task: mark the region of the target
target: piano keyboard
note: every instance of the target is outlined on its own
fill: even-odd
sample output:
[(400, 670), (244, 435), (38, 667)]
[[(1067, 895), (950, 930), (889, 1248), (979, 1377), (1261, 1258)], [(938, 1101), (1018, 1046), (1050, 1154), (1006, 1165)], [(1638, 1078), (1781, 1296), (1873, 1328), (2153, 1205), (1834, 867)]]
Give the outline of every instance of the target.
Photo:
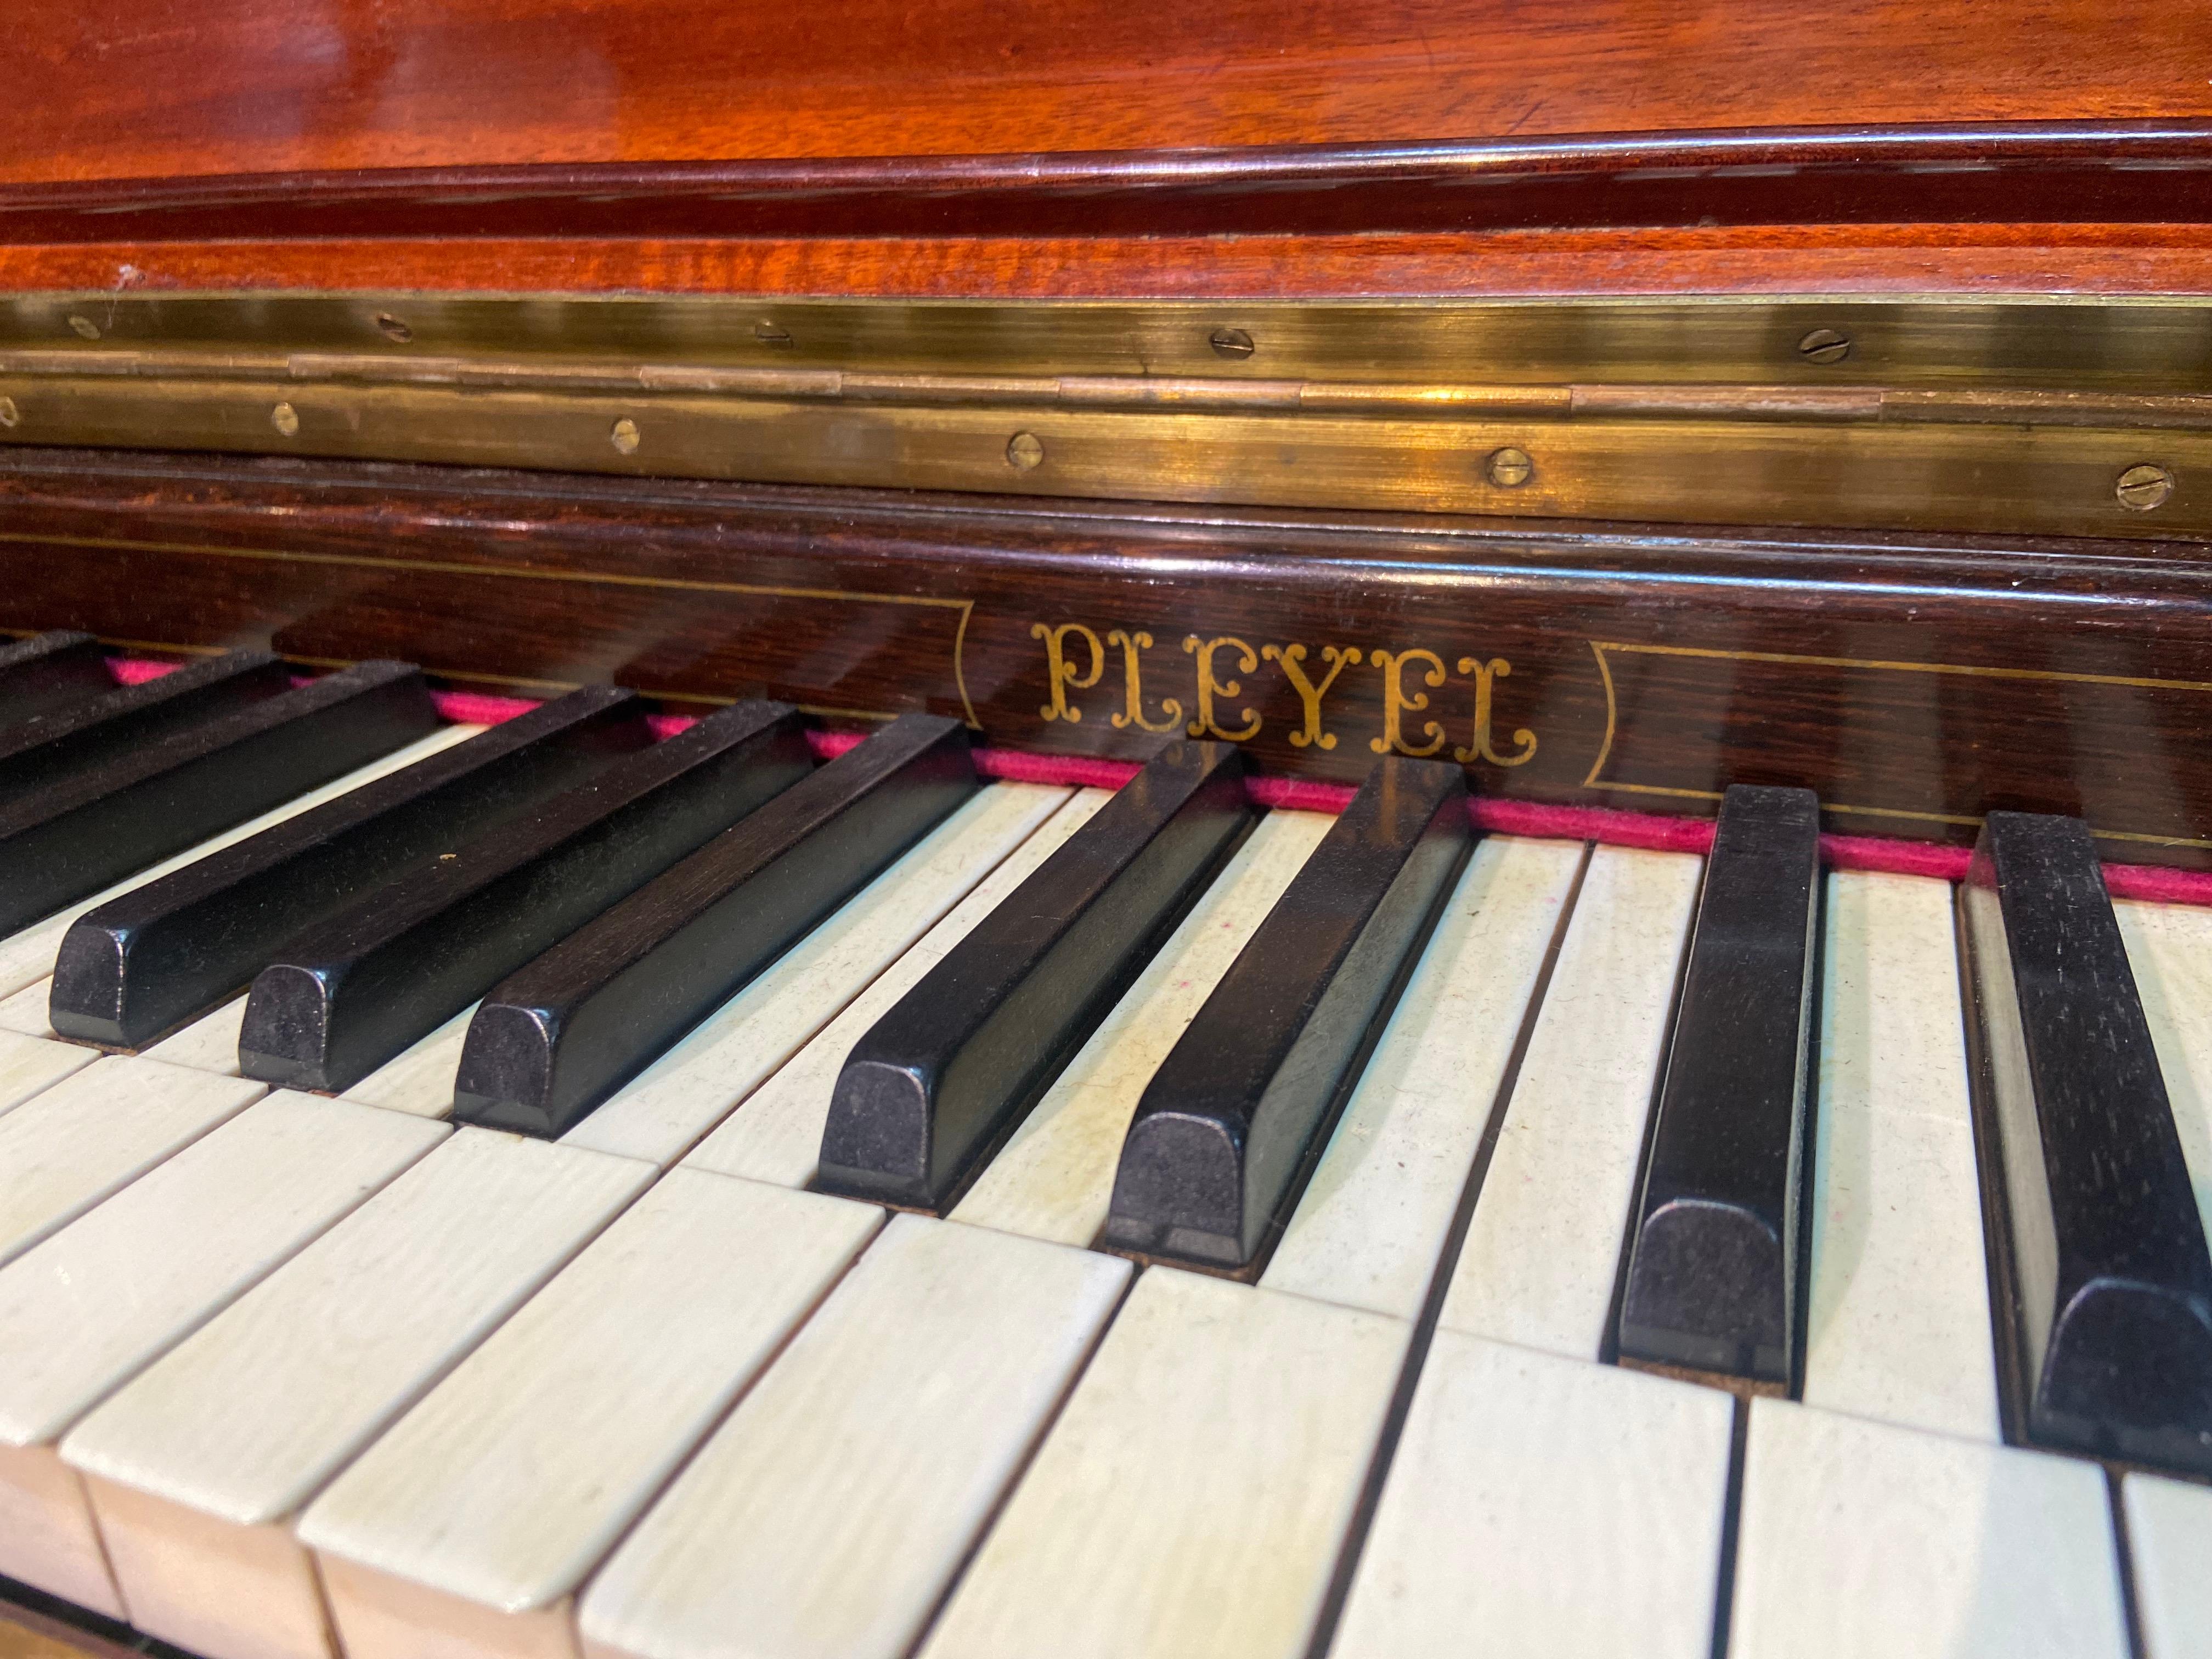
[[(0, 1574), (82, 1611), (212, 1659), (1204, 1656), (2099, 1655), (2212, 1653), (2211, 910), (2107, 901), (2078, 826), (1996, 813), (1968, 883), (1818, 869), (1816, 805), (1801, 791), (1731, 791), (1711, 856), (1469, 834), (1458, 769), (1385, 761), (1341, 817), (1250, 807), (1233, 750), (1175, 744), (1119, 793), (979, 780), (953, 723), (913, 716), (816, 767), (789, 710), (744, 704), (658, 742), (626, 693), (586, 691), (492, 729), (428, 723), (418, 676), (391, 665), (311, 696), (240, 662), (198, 713), (103, 690), (70, 639), (0, 655), (0, 833), (46, 837), (11, 900), (46, 910), (0, 944)], [(239, 743), (284, 775), (234, 792), (211, 760)]]

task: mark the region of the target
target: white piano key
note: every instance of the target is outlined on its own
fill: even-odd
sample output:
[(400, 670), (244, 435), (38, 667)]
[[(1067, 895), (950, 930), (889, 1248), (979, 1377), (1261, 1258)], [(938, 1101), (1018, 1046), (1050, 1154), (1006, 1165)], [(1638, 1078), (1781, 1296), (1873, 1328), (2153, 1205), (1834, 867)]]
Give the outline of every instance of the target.
[(1440, 1659), (1471, 1651), (1546, 1656), (1546, 1659), (1709, 1659), (1727, 1496), (1734, 1405), (1729, 1395), (1682, 1382), (1439, 1331), (1429, 1352), (1330, 1652), (1333, 1659)]
[(140, 1051), (148, 1058), (224, 1075), (240, 1075), (239, 1040), (247, 998), (242, 994)]
[(1054, 811), (936, 925), (752, 1093), (685, 1158), (687, 1165), (783, 1185), (799, 1186), (811, 1180), (817, 1168), (822, 1137), (836, 1079), (854, 1044), (875, 1022), (1109, 799), (1112, 792), (1091, 788), (1079, 792)]
[(2144, 1659), (2212, 1659), (2212, 1487), (2130, 1472), (2121, 1485)]
[(1442, 1327), (1587, 1360), (1601, 1352), (1658, 1066), (1662, 1057), (1680, 964), (1698, 894), (1702, 861), (1693, 855), (1601, 848), (1594, 850), (1514, 1087), (1441, 1315)]
[(2097, 1464), (1863, 1420), (1776, 1399), (1753, 1401), (1739, 1526), (1729, 1650), (1731, 1659), (2123, 1659), (2129, 1653), (2103, 1471)]
[(0, 1264), (15, 1258), (163, 1160), (231, 1118), (267, 1092), (261, 1083), (210, 1076), (140, 1058), (106, 1057), (83, 1049), (92, 1062), (0, 1117)]
[(2125, 902), (2113, 906), (2156, 1051), (2200, 1212), (2209, 1231), (2212, 1231), (2212, 908)]
[(1131, 1270), (1121, 1259), (900, 1215), (592, 1582), (580, 1604), (580, 1626), (591, 1655), (659, 1659), (723, 1651), (738, 1634), (750, 1659), (890, 1659), (907, 1650), (1119, 1298)]
[[(447, 1131), (399, 1115), (283, 1091), (261, 1100), (0, 1271), (0, 1445), (27, 1454), (3, 1460), (0, 1478), (21, 1482), (0, 1496), (0, 1516), (40, 1508), (52, 1525), (20, 1554), (21, 1534), (0, 1523), (0, 1571), (70, 1595), (62, 1585), (106, 1580), (105, 1560), (70, 1552), (70, 1540), (96, 1540), (90, 1513), (54, 1515), (84, 1498), (82, 1485), (52, 1453), (52, 1443), (85, 1411), (428, 1150)], [(192, 1073), (204, 1085), (236, 1083)]]
[(347, 775), (126, 878), (0, 940), (0, 996), (10, 995), (51, 975), (64, 933), (77, 918), (112, 898), (245, 839), (335, 797), (438, 752), (484, 729), (478, 726), (448, 726)]
[(1104, 1223), (1123, 1139), (1143, 1088), (1334, 820), (1324, 813), (1277, 811), (1264, 817), (1216, 879), (951, 1212), (953, 1220), (1067, 1244), (1089, 1245)]
[(1949, 883), (1909, 876), (1836, 872), (1828, 880), (1813, 1196), (1813, 1237), (1804, 1398), (1808, 1405), (1990, 1441), (2000, 1437), (1978, 1165), (1970, 1109), (1953, 899)]
[(307, 1553), (292, 1535), (287, 1519), (353, 1455), (552, 1274), (653, 1178), (652, 1166), (504, 1133), (462, 1129), (94, 1410), (62, 1442), (63, 1459), (84, 1474), (118, 1588), (134, 1626), (172, 1643), (224, 1659), (316, 1659), (327, 1653), (322, 1602)]
[(0, 1030), (0, 1114), (7, 1113), (58, 1082), (86, 1068), (101, 1057), (100, 1051), (81, 1046)]
[(0, 1000), (0, 1031), (52, 1039), (55, 1036), (48, 1015), (52, 983), (49, 975)]
[(564, 1135), (567, 1143), (668, 1164), (680, 1158), (908, 950), (1060, 807), (1069, 791), (1035, 785), (997, 784), (986, 787), (654, 1063)]
[(1494, 838), (1478, 845), (1261, 1281), (1263, 1285), (1410, 1319), (1419, 1315), (1542, 967), (1585, 855), (1583, 843)]
[(572, 1597), (578, 1586), (882, 1224), (882, 1211), (849, 1201), (678, 1169), (666, 1176), (334, 1482), (303, 1514), (298, 1534), (314, 1549), (349, 1659), (416, 1659), (450, 1654), (518, 1656), (572, 1651)]
[(1371, 1462), (1411, 1333), (1406, 1322), (1171, 1269), (1146, 1271), (949, 1602), (923, 1650), (924, 1659), (1292, 1659), (1304, 1652)]
[(473, 1003), (345, 1091), (339, 1097), (427, 1118), (443, 1119), (451, 1115), (457, 1073), (468, 1027), (477, 1006)]

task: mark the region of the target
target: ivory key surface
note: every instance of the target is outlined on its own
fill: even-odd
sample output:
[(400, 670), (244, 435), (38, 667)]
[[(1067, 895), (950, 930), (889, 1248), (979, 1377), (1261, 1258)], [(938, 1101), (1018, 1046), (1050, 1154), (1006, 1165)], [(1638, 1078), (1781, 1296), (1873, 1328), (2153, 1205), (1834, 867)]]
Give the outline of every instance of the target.
[(552, 1638), (572, 1643), (568, 1598), (876, 1232), (884, 1217), (876, 1207), (684, 1170), (672, 1170), (331, 1485), (301, 1516), (300, 1537), (317, 1551), (349, 1659), (414, 1659), (428, 1653), (538, 1654)]
[(2094, 1463), (1870, 1422), (1778, 1399), (1752, 1401), (1735, 1575), (1730, 1659), (2120, 1659), (2129, 1651), (2102, 1468)]
[[(1107, 790), (1082, 790), (1057, 808), (975, 886), (799, 1050), (781, 1065), (685, 1158), (688, 1165), (793, 1187), (811, 1182), (818, 1165), (823, 1132), (837, 1078), (854, 1043), (893, 1005), (1112, 796)], [(739, 1041), (735, 1030), (724, 1042)]]
[(2132, 1472), (2122, 1482), (2122, 1495), (2145, 1659), (2204, 1659), (2212, 1655), (2212, 1487)]
[(1078, 1246), (1091, 1243), (1105, 1219), (1125, 1132), (1147, 1081), (1334, 821), (1320, 813), (1274, 811), (1264, 817), (1135, 981), (1023, 1121), (952, 1212), (954, 1220)]
[(1173, 1269), (1146, 1271), (921, 1650), (926, 1659), (1293, 1659), (1304, 1651), (1370, 1467), (1411, 1332), (1406, 1322)]
[(1900, 875), (1835, 872), (1828, 879), (1813, 1198), (1813, 1242), (1803, 1397), (1809, 1405), (1989, 1441), (2000, 1437), (1978, 1164), (1969, 1103), (1953, 895), (1948, 882)]
[(906, 1652), (1117, 1302), (1132, 1270), (1120, 1259), (903, 1214), (896, 1218), (598, 1575), (581, 1601), (580, 1626), (594, 1659), (702, 1659), (737, 1649), (753, 1659), (889, 1659)]
[(97, 1050), (10, 1031), (0, 1031), (0, 1115), (8, 1112), (58, 1082), (87, 1067), (101, 1057)]
[(666, 1164), (680, 1158), (1046, 821), (1066, 798), (1066, 791), (1038, 786), (987, 785), (661, 1057), (562, 1137), (566, 1143)]
[(8, 1262), (266, 1094), (265, 1085), (194, 1072), (141, 1058), (100, 1057), (0, 1118), (0, 1263)]
[(1439, 1331), (1431, 1345), (1330, 1653), (1336, 1659), (1445, 1659), (1474, 1650), (1577, 1659), (1709, 1659), (1726, 1503), (1734, 1404), (1727, 1394), (1660, 1377)]
[(1266, 1286), (1410, 1319), (1419, 1315), (1535, 987), (1585, 856), (1582, 843), (1489, 838), (1477, 847), (1261, 1281)]
[(1693, 855), (1601, 848), (1594, 850), (1511, 1095), (1441, 1315), (1442, 1327), (1589, 1360), (1601, 1352), (1657, 1070), (1665, 1045), (1677, 974), (1699, 886), (1701, 861)]

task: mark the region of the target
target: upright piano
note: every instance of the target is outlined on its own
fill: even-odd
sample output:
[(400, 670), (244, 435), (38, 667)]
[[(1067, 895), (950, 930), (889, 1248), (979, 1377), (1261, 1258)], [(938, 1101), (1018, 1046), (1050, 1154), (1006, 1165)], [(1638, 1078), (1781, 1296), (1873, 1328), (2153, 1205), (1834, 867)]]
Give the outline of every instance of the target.
[(835, 0), (789, 10), (691, 0), (105, 0), (15, 18), (0, 82), (0, 1652), (290, 1659), (1598, 1659), (2188, 1658), (2212, 1648), (2212, 12), (2184, 3), (1488, 4)]

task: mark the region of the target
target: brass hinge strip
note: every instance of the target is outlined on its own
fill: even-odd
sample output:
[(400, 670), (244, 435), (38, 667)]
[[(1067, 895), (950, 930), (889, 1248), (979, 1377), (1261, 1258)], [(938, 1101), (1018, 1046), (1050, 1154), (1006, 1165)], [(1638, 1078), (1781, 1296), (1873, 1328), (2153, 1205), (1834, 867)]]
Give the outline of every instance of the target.
[(779, 402), (1107, 410), (1172, 410), (1411, 418), (1499, 416), (1990, 424), (2161, 429), (2212, 428), (2212, 395), (1993, 389), (1649, 383), (1446, 384), (1148, 375), (1023, 376), (665, 363), (544, 362), (312, 352), (262, 354), (65, 349), (0, 351), (0, 377), (262, 385), (400, 387), (484, 392), (726, 398)]

